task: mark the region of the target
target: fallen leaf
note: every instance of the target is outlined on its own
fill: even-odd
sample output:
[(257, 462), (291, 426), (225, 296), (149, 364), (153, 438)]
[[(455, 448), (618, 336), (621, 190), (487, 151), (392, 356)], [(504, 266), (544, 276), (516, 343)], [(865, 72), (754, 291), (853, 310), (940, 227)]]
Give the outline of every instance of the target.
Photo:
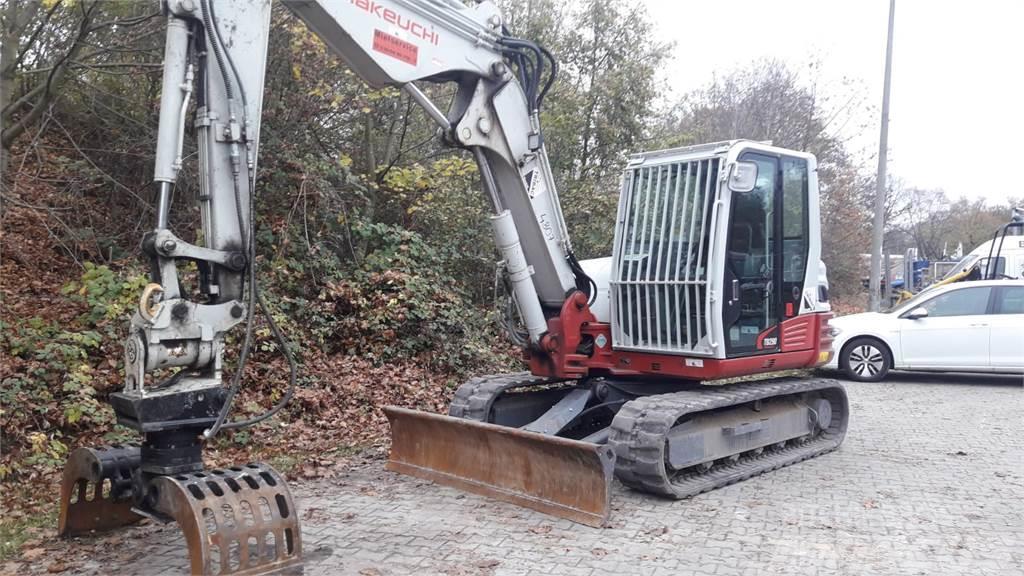
[(501, 561), (494, 559), (485, 559), (476, 563), (477, 568), (491, 568), (500, 565)]
[(45, 548), (40, 548), (30, 548), (25, 550), (22, 554), (23, 558), (30, 560), (36, 559), (41, 556), (46, 552)]
[(878, 503), (874, 500), (870, 499), (863, 501), (863, 504), (864, 508), (869, 509), (873, 509), (878, 508)]
[(47, 566), (47, 571), (50, 573), (57, 573), (65, 571), (71, 566), (61, 561), (57, 561)]
[(600, 548), (595, 548), (591, 550), (591, 552), (594, 556), (601, 557), (605, 557), (608, 553), (607, 549)]
[(543, 526), (538, 526), (530, 528), (529, 531), (536, 534), (543, 534), (550, 533), (552, 529), (552, 525), (541, 525)]

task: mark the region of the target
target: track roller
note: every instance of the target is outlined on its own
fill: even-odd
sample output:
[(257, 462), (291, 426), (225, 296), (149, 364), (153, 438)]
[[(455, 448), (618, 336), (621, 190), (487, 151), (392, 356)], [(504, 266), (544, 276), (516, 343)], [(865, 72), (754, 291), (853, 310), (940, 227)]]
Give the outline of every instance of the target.
[(832, 451), (840, 445), (847, 429), (849, 410), (845, 389), (834, 380), (801, 379), (793, 378), (711, 387), (644, 397), (626, 403), (613, 420), (609, 444), (616, 452), (616, 478), (631, 488), (676, 499), (686, 498)]

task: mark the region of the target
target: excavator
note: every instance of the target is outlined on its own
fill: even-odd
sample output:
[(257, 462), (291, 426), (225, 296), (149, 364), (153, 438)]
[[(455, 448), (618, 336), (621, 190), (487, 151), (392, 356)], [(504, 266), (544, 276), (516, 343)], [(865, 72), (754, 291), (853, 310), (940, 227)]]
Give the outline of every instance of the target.
[[(428, 113), (445, 144), (472, 153), (492, 215), (490, 219), (508, 299), (503, 323), (522, 348), (529, 372), (473, 378), (456, 390), (447, 416), (386, 407), (393, 437), (387, 468), (595, 526), (608, 522), (612, 477), (628, 487), (669, 498), (685, 498), (834, 450), (843, 441), (850, 413), (846, 393), (834, 380), (797, 377), (746, 377), (823, 365), (832, 355), (828, 285), (821, 249), (817, 172), (814, 156), (758, 142), (739, 140), (634, 154), (624, 168), (611, 257), (581, 262), (574, 256), (548, 157), (540, 120), (544, 100), (557, 76), (557, 61), (542, 45), (512, 36), (498, 8), (487, 0), (468, 5), (458, 0), (281, 0), (371, 87), (397, 86)], [(141, 242), (152, 272), (124, 340), (125, 388), (109, 397), (118, 422), (139, 432), (141, 444), (76, 449), (68, 457), (61, 488), (60, 534), (68, 536), (125, 526), (144, 518), (180, 524), (194, 574), (261, 574), (300, 564), (303, 552), (296, 504), (282, 474), (261, 462), (208, 470), (203, 463), (203, 446), (222, 431), (248, 427), (273, 416), (291, 399), (297, 369), (284, 336), (266, 309), (255, 266), (254, 200), (271, 6), (270, 0), (162, 0), (166, 34), (154, 176), (157, 200), (155, 226)], [(290, 385), (278, 403), (256, 418), (230, 419), (251, 343), (255, 310), (260, 307), (290, 366)], [(168, 211), (175, 182), (188, 156), (181, 153), (187, 133), (196, 140), (201, 228), (194, 244), (173, 233)], [(226, 334), (244, 323), (240, 353), (228, 383), (223, 376)], [(425, 83), (453, 83), (456, 92), (446, 113), (421, 88)], [(182, 282), (179, 267), (195, 265), (197, 282)]]

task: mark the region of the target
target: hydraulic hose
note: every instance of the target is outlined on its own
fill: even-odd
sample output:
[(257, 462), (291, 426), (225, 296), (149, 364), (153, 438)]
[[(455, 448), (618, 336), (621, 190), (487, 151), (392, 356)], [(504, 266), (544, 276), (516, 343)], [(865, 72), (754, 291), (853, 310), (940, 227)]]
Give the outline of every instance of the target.
[[(246, 247), (249, 290), (245, 332), (237, 366), (224, 403), (214, 424), (202, 434), (206, 440), (212, 439), (221, 429), (235, 429), (249, 427), (273, 416), (289, 403), (293, 396), (297, 377), (297, 367), (295, 359), (288, 346), (288, 342), (273, 317), (259, 289), (256, 273), (256, 246), (255, 235), (248, 233), (242, 209), (242, 185), (240, 181), (240, 159), (236, 150), (232, 150), (233, 189), (237, 219), (242, 246)], [(267, 411), (253, 418), (237, 421), (225, 422), (239, 390), (251, 347), (254, 325), (253, 319), (257, 303), (263, 313), (279, 346), (289, 365), (289, 383), (283, 398)], [(220, 35), (213, 6), (210, 0), (201, 0), (201, 7), (208, 40), (220, 70), (229, 104), (233, 98), (233, 88), (228, 69), (237, 81), (243, 108), (243, 123), (247, 112), (247, 99), (243, 84), (229, 52)], [(249, 196), (249, 228), (253, 229), (255, 225), (255, 174), (251, 173), (246, 183)]]

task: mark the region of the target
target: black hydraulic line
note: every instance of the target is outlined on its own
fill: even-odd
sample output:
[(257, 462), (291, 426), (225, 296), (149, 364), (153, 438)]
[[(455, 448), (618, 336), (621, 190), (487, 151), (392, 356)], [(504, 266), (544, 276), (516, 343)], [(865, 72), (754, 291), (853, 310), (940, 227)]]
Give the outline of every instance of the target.
[(543, 46), (538, 44), (538, 47), (544, 56), (548, 58), (551, 66), (551, 70), (543, 88), (542, 88), (538, 97), (538, 101), (537, 105), (539, 110), (541, 108), (544, 98), (554, 83), (558, 72), (558, 65), (557, 61), (551, 53)]
[[(288, 342), (270, 313), (259, 289), (256, 274), (256, 246), (255, 235), (247, 233), (241, 205), (241, 184), (239, 180), (239, 171), (236, 164), (233, 170), (233, 184), (236, 211), (242, 243), (247, 250), (247, 265), (249, 280), (249, 290), (245, 333), (238, 363), (223, 406), (214, 425), (203, 433), (205, 439), (211, 439), (222, 429), (232, 429), (248, 427), (273, 416), (289, 403), (294, 394), (297, 372), (295, 359), (288, 347)], [(251, 348), (255, 308), (258, 303), (289, 366), (289, 383), (284, 397), (275, 405), (259, 416), (241, 421), (225, 422), (238, 392)], [(247, 106), (245, 91), (233, 61), (220, 34), (212, 4), (209, 0), (200, 0), (208, 39), (217, 60), (225, 86), (225, 95), (232, 100), (232, 88), (227, 68), (224, 64), (226, 58), (231, 71), (239, 85), (239, 92), (243, 102), (243, 122)], [(248, 178), (250, 229), (255, 227), (255, 173)], [(241, 162), (236, 158), (233, 162)]]
[(535, 92), (533, 70), (533, 62), (527, 54), (519, 50), (507, 50), (506, 53), (511, 55), (516, 65), (516, 69), (528, 103), (532, 111), (535, 100)]
[(219, 26), (217, 24), (217, 19), (215, 9), (215, 4), (209, 0), (203, 0), (203, 2), (208, 4), (211, 26), (217, 38), (216, 42), (224, 48), (224, 54), (233, 75), (238, 83), (238, 87), (243, 106), (243, 118), (247, 111), (247, 97), (244, 85), (239, 74), (232, 58), (220, 34)]
[(595, 281), (586, 274), (574, 253), (570, 251), (566, 257), (567, 262), (573, 272), (576, 282), (576, 287), (588, 297), (588, 305), (593, 305), (596, 300), (598, 289)]
[(544, 57), (539, 46), (535, 43), (529, 41), (513, 38), (504, 37), (499, 40), (504, 45), (512, 48), (525, 49), (533, 53), (536, 59), (532, 62), (533, 66), (530, 82), (531, 87), (529, 100), (531, 107), (530, 113), (538, 110), (538, 91), (544, 68)]
[[(250, 273), (250, 292), (255, 294), (256, 299), (276, 341), (289, 366), (289, 382), (284, 395), (280, 401), (262, 414), (252, 418), (222, 424), (221, 429), (236, 429), (249, 427), (265, 420), (275, 415), (289, 403), (294, 395), (297, 377), (297, 364), (293, 355), (289, 348), (289, 343), (274, 319), (264, 299), (258, 283), (255, 271), (256, 265), (256, 244), (254, 235), (250, 235), (251, 240), (249, 265)], [(252, 187), (250, 187), (250, 224), (255, 227), (255, 200)], [(239, 374), (241, 374), (243, 365), (240, 364)], [(224, 407), (230, 408), (227, 402)]]
[(538, 77), (535, 73), (535, 63), (530, 54), (526, 52), (524, 47), (507, 44), (504, 41), (509, 39), (504, 38), (498, 41), (502, 46), (502, 53), (511, 60), (515, 66), (518, 78), (526, 96), (531, 111), (535, 108), (537, 90), (539, 82)]
[(207, 33), (208, 42), (207, 43), (213, 52), (224, 81), (225, 89), (225, 94), (228, 100), (233, 99), (232, 85), (228, 76), (227, 69), (224, 62), (224, 58), (214, 29), (212, 20), (209, 16), (208, 0), (201, 0), (200, 4), (203, 17), (203, 23)]

